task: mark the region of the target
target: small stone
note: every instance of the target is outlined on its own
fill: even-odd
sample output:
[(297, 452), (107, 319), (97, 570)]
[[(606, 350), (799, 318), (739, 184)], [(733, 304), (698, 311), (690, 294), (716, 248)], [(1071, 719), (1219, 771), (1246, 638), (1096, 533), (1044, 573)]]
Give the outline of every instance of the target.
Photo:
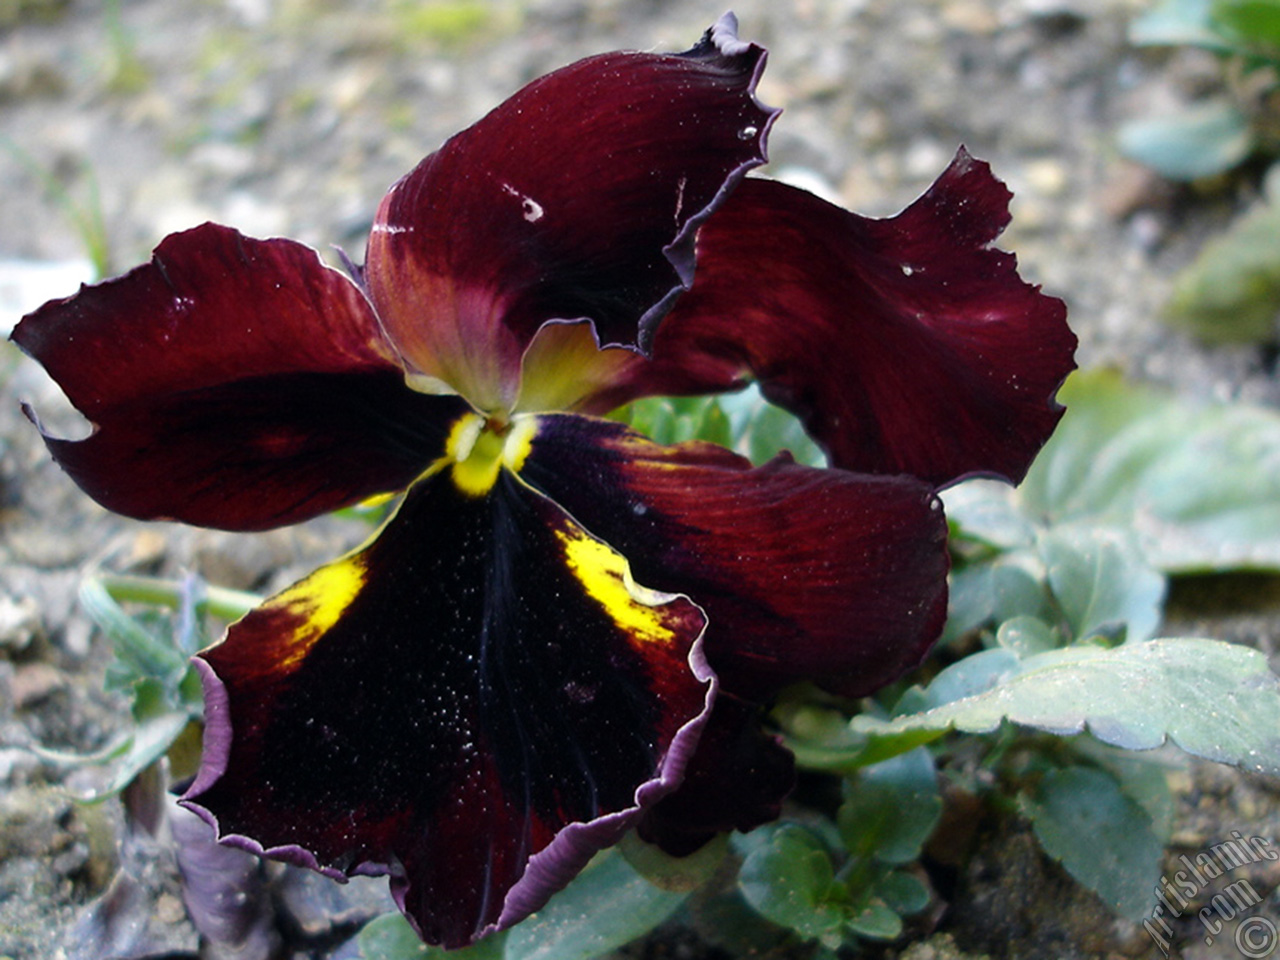
[(951, 161), (953, 153), (951, 148), (931, 139), (917, 139), (910, 144), (903, 157), (902, 164), (907, 177), (931, 182)]
[(1046, 197), (1059, 197), (1064, 193), (1069, 183), (1068, 173), (1063, 163), (1052, 159), (1043, 159), (1029, 162), (1024, 169), (1024, 176), (1029, 188)]
[(18, 599), (8, 596), (0, 596), (0, 649), (15, 651), (26, 649), (34, 638), (41, 633), (41, 625), (38, 606), (32, 597), (25, 597)]
[(0, 748), (0, 783), (6, 784), (25, 781), (40, 768), (41, 762), (31, 751), (18, 748)]
[(68, 85), (65, 77), (56, 64), (36, 57), (6, 52), (0, 56), (0, 103), (57, 97), (65, 94)]
[(925, 941), (913, 944), (900, 954), (900, 960), (990, 960), (987, 954), (974, 954), (968, 953), (959, 948), (950, 934), (938, 934)]
[(1000, 20), (989, 3), (978, 0), (955, 0), (943, 6), (940, 14), (943, 24), (955, 30), (972, 35), (985, 36), (993, 33), (1000, 28)]
[(13, 703), (19, 710), (28, 708), (68, 685), (68, 677), (64, 672), (49, 664), (37, 662), (21, 666), (16, 669), (12, 680)]
[(159, 895), (155, 905), (155, 918), (165, 925), (182, 923), (186, 917), (186, 911), (178, 897), (166, 892)]

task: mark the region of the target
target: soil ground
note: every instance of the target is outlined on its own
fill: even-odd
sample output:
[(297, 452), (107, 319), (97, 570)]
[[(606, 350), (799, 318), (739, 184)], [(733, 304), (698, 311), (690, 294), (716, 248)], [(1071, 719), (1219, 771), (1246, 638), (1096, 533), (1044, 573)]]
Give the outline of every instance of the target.
[[(325, 249), (338, 243), (357, 257), (384, 189), (428, 152), (533, 77), (579, 57), (616, 48), (685, 49), (723, 12), (721, 0), (535, 0), (437, 4), (361, 0), (0, 0), (0, 261), (83, 261), (90, 236), (76, 214), (100, 210), (111, 271), (141, 263), (164, 234), (211, 218), (257, 236), (286, 235)], [(1239, 177), (1208, 193), (1169, 187), (1122, 159), (1113, 145), (1118, 122), (1150, 114), (1213, 83), (1213, 64), (1197, 54), (1134, 50), (1125, 39), (1138, 0), (743, 0), (736, 5), (744, 35), (771, 49), (760, 99), (787, 109), (771, 141), (772, 170), (806, 177), (865, 215), (890, 215), (926, 188), (961, 143), (992, 165), (1015, 192), (1014, 223), (1000, 244), (1018, 253), (1024, 276), (1068, 302), (1084, 366), (1108, 364), (1195, 396), (1280, 403), (1268, 353), (1256, 348), (1203, 349), (1157, 320), (1175, 271), (1257, 193), (1257, 178)], [(192, 569), (221, 585), (265, 591), (280, 587), (364, 536), (363, 524), (331, 520), (253, 537), (128, 522), (97, 509), (52, 464), (16, 401), (32, 401), (52, 427), (78, 428), (38, 369), (6, 344), (0, 347), (0, 956), (15, 960), (77, 956), (77, 919), (103, 890), (121, 856), (119, 808), (75, 805), (67, 791), (92, 786), (95, 774), (49, 764), (30, 749), (93, 750), (125, 721), (125, 703), (102, 690), (108, 652), (74, 601), (79, 580), (92, 567), (169, 575)], [(916, 960), (960, 956), (1071, 958), (1149, 955), (1154, 947), (1141, 929), (1120, 923), (1036, 849), (1024, 826), (1008, 818), (978, 820), (972, 852), (950, 867), (947, 904), (886, 954)], [(1280, 801), (1274, 784), (1208, 764), (1175, 770), (1180, 806), (1173, 856), (1202, 849), (1233, 830), (1280, 838)], [(1280, 590), (1265, 576), (1176, 586), (1169, 631), (1222, 637), (1274, 651), (1280, 632)], [(156, 928), (153, 950), (191, 950), (195, 939), (172, 888), (158, 876), (139, 915)], [(1190, 920), (1177, 929), (1186, 958), (1240, 956), (1228, 935), (1215, 939)], [(675, 933), (629, 951), (630, 956), (708, 957), (695, 939)], [(1280, 888), (1280, 873), (1253, 878), (1267, 894)], [(0, 283), (10, 325), (17, 293)], [(1271, 899), (1262, 915), (1280, 919)]]

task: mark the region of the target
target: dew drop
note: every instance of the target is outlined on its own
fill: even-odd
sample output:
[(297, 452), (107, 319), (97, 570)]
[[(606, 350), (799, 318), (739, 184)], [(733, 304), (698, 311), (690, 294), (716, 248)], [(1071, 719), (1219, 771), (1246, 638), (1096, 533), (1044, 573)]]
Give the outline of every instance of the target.
[(757, 127), (753, 125), (748, 125), (740, 130), (738, 133), (738, 138), (745, 141), (751, 139), (757, 135), (759, 131)]

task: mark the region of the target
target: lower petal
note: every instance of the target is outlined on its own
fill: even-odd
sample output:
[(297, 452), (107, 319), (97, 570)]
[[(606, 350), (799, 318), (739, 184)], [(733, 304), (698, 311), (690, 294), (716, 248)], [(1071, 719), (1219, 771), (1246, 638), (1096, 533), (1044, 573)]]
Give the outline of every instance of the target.
[(681, 786), (650, 809), (638, 826), (639, 836), (674, 856), (688, 856), (718, 834), (735, 830), (746, 832), (779, 817), (783, 800), (795, 784), (795, 758), (775, 736), (763, 730), (762, 707), (731, 697), (719, 696)]
[(389, 872), (397, 899), (425, 939), (455, 947), (526, 917), (679, 781), (710, 706), (715, 683), (700, 653), (704, 614), (687, 599), (635, 586), (623, 557), (585, 532), (563, 510), (504, 471), (487, 496), (467, 496), (443, 470), (414, 486), (396, 516), (365, 549), (318, 571), (235, 624), (222, 643), (206, 651), (208, 708), (206, 757), (187, 801), (211, 814), (227, 841), (336, 875)]

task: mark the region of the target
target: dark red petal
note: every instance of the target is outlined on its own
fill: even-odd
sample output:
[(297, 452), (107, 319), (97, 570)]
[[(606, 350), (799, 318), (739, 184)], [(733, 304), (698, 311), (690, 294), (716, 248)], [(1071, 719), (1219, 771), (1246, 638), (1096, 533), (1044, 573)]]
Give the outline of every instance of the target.
[(1065, 323), (1065, 305), (1019, 279), (1014, 256), (989, 247), (1008, 222), (1008, 190), (963, 149), (930, 190), (901, 214), (885, 220), (864, 219), (787, 185), (747, 180), (699, 233), (697, 282), (659, 328), (652, 364), (587, 406), (596, 411), (639, 395), (722, 391), (757, 378), (767, 398), (799, 415), (838, 467), (876, 473), (909, 473), (942, 486), (969, 474), (990, 474), (1018, 482), (1062, 415), (1054, 394), (1073, 365), (1075, 338)]
[(763, 162), (765, 133), (775, 114), (754, 101), (753, 91), (765, 57), (762, 48), (737, 41), (733, 19), (726, 16), (693, 49), (683, 54), (620, 52), (591, 57), (536, 80), (426, 159), (387, 193), (370, 236), (366, 276), (374, 303), (405, 358), (422, 373), (450, 384), (482, 409), (509, 408), (517, 395), (521, 355), (540, 325), (551, 319), (592, 319), (603, 344), (640, 342), (693, 275), (693, 240), (697, 227), (746, 170)]
[(729, 451), (704, 443), (662, 448), (617, 423), (578, 416), (543, 416), (521, 475), (561, 505), (585, 527), (627, 557), (638, 580), (657, 589), (688, 595), (708, 613), (707, 654), (726, 691), (757, 699), (792, 681), (806, 678), (854, 695), (873, 691), (918, 663), (940, 630), (945, 615), (947, 560), (945, 518), (928, 484), (906, 477), (877, 477), (804, 467), (781, 458), (757, 469)]
[(292, 523), (410, 483), (441, 450), (446, 426), (462, 407), (458, 399), (427, 397), (409, 390), (367, 300), (348, 278), (323, 264), (313, 250), (288, 240), (251, 240), (226, 227), (209, 224), (164, 239), (150, 262), (122, 276), (45, 305), (19, 323), (12, 338), (47, 369), (77, 408), (98, 426), (84, 442), (46, 438), (54, 457), (89, 494), (112, 510), (143, 519), (172, 518), (203, 525), (248, 531)]
[(734, 830), (746, 832), (779, 817), (783, 800), (795, 784), (795, 757), (776, 738), (762, 730), (762, 707), (724, 695), (718, 698), (680, 787), (649, 810), (637, 828), (640, 836), (674, 856), (688, 856), (718, 834)]
[(442, 470), (411, 489), (399, 513), (366, 550), (324, 568), (233, 625), (224, 642), (201, 655), (208, 664), (206, 755), (189, 797), (212, 815), (230, 842), (333, 874), (391, 872), (393, 893), (427, 940), (459, 947), (495, 925), (506, 927), (533, 911), (679, 781), (711, 704), (714, 683), (700, 651), (704, 615), (691, 601), (634, 586), (621, 556), (588, 534), (555, 505), (504, 472), (487, 496), (466, 496)]

